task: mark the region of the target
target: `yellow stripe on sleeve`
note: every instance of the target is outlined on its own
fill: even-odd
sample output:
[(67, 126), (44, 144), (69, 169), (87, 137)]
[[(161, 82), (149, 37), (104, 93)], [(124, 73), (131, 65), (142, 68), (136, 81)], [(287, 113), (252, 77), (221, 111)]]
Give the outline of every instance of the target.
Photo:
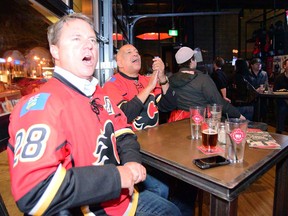
[(160, 101), (162, 97), (161, 93), (156, 99), (156, 103), (160, 103), (158, 102)]
[(127, 133), (128, 134), (135, 134), (131, 128), (125, 128), (115, 131), (115, 136), (116, 138), (122, 135)]
[(29, 213), (29, 214), (34, 215), (43, 215), (43, 214), (47, 209), (51, 203), (59, 189), (65, 177), (66, 173), (66, 169), (60, 164), (57, 169), (49, 185), (43, 194), (40, 199), (34, 207)]
[(134, 216), (136, 212), (137, 206), (138, 205), (139, 193), (136, 186), (135, 188), (134, 186), (134, 191), (132, 199), (132, 205), (129, 211), (128, 216)]
[(82, 212), (84, 216), (97, 216), (92, 212), (90, 211), (89, 206), (82, 206), (81, 208), (81, 212)]

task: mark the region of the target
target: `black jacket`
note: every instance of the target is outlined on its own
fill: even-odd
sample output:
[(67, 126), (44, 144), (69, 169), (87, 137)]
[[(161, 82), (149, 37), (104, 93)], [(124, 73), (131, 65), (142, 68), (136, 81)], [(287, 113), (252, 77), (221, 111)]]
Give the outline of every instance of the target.
[(188, 73), (183, 72), (188, 71), (192, 72), (191, 68), (181, 68), (177, 73), (172, 75), (169, 79), (171, 88), (176, 92), (177, 96), (177, 108), (184, 110), (189, 111), (189, 107), (194, 106), (201, 106), (205, 107), (209, 104), (220, 104), (223, 106), (222, 111), (222, 115), (226, 115), (226, 113), (231, 117), (239, 118), (241, 114), (236, 108), (226, 101), (223, 98), (220, 94), (215, 84), (209, 75), (197, 70), (194, 71), (194, 74)]

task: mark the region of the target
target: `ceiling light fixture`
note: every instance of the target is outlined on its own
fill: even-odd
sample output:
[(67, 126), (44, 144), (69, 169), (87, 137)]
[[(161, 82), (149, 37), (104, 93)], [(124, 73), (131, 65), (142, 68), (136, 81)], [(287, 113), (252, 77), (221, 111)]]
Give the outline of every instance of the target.
[(152, 32), (150, 33), (146, 33), (136, 36), (138, 38), (144, 40), (163, 40), (168, 39), (173, 37), (167, 34), (169, 33), (158, 33)]
[(112, 36), (113, 41), (114, 40), (119, 40), (117, 41), (123, 40), (123, 35), (119, 33), (113, 33)]

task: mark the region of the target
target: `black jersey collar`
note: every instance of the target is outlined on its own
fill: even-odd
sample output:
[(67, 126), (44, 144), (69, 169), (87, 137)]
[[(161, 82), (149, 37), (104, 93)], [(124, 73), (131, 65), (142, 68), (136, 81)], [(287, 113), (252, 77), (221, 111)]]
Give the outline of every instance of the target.
[(123, 77), (130, 80), (134, 80), (138, 81), (139, 79), (138, 75), (137, 77), (131, 77), (127, 75), (122, 72), (118, 71), (119, 74)]

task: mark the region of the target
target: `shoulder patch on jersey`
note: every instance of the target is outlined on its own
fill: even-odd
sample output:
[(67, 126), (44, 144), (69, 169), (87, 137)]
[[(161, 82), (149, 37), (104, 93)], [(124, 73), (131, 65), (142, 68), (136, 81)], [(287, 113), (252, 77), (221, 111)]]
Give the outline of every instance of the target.
[(43, 110), (50, 95), (50, 93), (40, 93), (30, 98), (23, 106), (20, 113), (20, 117), (21, 117), (27, 113), (32, 110)]

